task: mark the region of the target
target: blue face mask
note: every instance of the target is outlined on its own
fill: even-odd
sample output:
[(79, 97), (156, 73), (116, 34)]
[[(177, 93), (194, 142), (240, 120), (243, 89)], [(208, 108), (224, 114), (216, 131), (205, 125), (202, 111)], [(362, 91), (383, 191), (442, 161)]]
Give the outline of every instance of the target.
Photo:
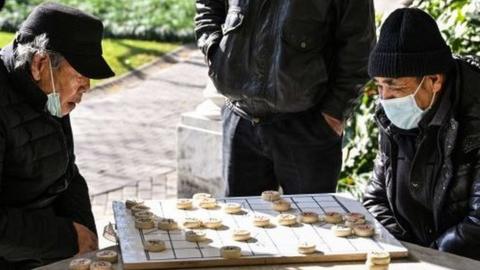
[(56, 90), (54, 81), (53, 76), (53, 70), (51, 64), (50, 59), (48, 59), (50, 71), (50, 76), (53, 90), (52, 93), (51, 93), (47, 95), (47, 99), (46, 108), (51, 115), (59, 118), (63, 117), (61, 106), (60, 97), (59, 93)]
[(424, 77), (417, 88), (413, 94), (404, 97), (385, 100), (380, 98), (380, 102), (388, 118), (393, 124), (399, 128), (407, 130), (412, 129), (418, 127), (418, 124), (424, 115), (431, 107), (435, 98), (435, 92), (429, 106), (426, 110), (422, 110), (416, 103), (415, 96), (419, 90), (423, 82), (425, 77)]

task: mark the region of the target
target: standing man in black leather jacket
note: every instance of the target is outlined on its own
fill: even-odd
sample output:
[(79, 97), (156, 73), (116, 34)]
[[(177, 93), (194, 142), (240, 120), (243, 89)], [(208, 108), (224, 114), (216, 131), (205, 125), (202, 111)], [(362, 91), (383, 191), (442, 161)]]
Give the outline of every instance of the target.
[(52, 3), (45, 3), (35, 8), (20, 28), (12, 44), (7, 46), (0, 51), (0, 269), (29, 269), (58, 260), (97, 249), (98, 245), (94, 219), (92, 214), (87, 185), (75, 164), (72, 130), (70, 125), (69, 114), (81, 100), (82, 96), (90, 87), (90, 78), (106, 78), (115, 75), (102, 57), (101, 41), (103, 30), (101, 21), (76, 9)]
[(342, 161), (341, 146), (344, 121), (350, 113), (363, 85), (368, 80), (367, 69), (368, 56), (375, 43), (374, 9), (372, 0), (284, 0), (280, 1), (260, 0), (197, 0), (196, 32), (199, 46), (204, 53), (209, 66), (209, 74), (218, 91), (227, 97), (227, 104), (222, 113), (223, 123), (223, 176), (227, 183), (227, 195), (259, 195), (262, 191), (276, 189), (281, 186), (285, 194), (327, 192), (334, 192)]
[(376, 80), (381, 102), (375, 116), (380, 130), (380, 147), (374, 169), (373, 176), (364, 196), (364, 205), (391, 233), (399, 239), (480, 260), (480, 73), (479, 64), (471, 59), (454, 59), (449, 48), (443, 39), (434, 19), (419, 9), (399, 9), (392, 13), (383, 24), (378, 44), (370, 56), (369, 73)]

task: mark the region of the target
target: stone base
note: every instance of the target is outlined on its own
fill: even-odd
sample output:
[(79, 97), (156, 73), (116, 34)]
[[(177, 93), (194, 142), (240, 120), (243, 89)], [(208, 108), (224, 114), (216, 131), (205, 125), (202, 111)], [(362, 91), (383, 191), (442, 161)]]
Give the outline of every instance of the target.
[(222, 125), (220, 120), (212, 120), (196, 112), (182, 113), (180, 125), (177, 128), (177, 150), (178, 198), (190, 198), (194, 193), (201, 192), (206, 192), (216, 196), (223, 196), (224, 190), (224, 185), (222, 179)]

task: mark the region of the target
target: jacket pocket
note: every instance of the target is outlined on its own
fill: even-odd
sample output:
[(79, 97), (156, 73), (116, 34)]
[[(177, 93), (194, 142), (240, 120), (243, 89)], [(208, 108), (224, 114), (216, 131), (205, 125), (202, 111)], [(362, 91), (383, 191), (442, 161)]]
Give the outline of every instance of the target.
[(240, 7), (230, 7), (228, 11), (228, 13), (226, 17), (225, 22), (222, 26), (222, 31), (224, 36), (227, 35), (232, 32), (239, 28), (243, 23), (244, 18), (245, 16)]
[(286, 21), (284, 25), (282, 33), (282, 37), (283, 41), (291, 47), (299, 51), (304, 52), (308, 52), (314, 50), (321, 50), (325, 44), (325, 40), (322, 25), (306, 20), (296, 19), (292, 19)]
[(337, 133), (330, 125), (327, 121), (325, 117), (322, 112), (317, 112), (316, 118), (317, 117), (321, 118), (320, 119), (320, 125), (324, 130), (326, 135), (331, 137), (335, 139), (339, 139), (343, 137)]

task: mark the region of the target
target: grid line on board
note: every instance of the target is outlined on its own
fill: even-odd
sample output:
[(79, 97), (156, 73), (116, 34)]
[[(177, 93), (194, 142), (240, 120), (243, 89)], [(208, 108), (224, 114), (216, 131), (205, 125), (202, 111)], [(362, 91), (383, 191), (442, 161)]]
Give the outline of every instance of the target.
[[(298, 212), (301, 213), (302, 208), (300, 208), (296, 201), (291, 197), (289, 197), (290, 201), (294, 202), (293, 203), (296, 207), (297, 210), (298, 208)], [(300, 242), (300, 238), (293, 228), (292, 227), (290, 224), (289, 226), (288, 226), (293, 234), (298, 239), (296, 240)], [(298, 226), (298, 224), (295, 225)], [(303, 224), (300, 225), (303, 226)]]
[[(340, 202), (336, 196), (332, 195), (331, 196), (340, 207), (347, 213), (351, 213), (351, 212), (344, 204)], [(351, 239), (353, 238), (349, 237), (344, 238), (347, 240), (349, 244), (353, 247), (355, 251), (359, 251), (357, 247), (352, 243)]]
[[(337, 197), (337, 196), (332, 195), (333, 199), (348, 213), (350, 213), (350, 210), (341, 202), (340, 201)], [(379, 244), (378, 240), (373, 237), (371, 238), (370, 238), (376, 245), (382, 249), (384, 249), (380, 243)], [(351, 246), (352, 245), (355, 250), (358, 251), (358, 248), (352, 244), (351, 239), (347, 238), (347, 239)]]
[[(143, 246), (145, 246), (145, 235), (144, 237), (143, 229), (138, 229), (142, 242)], [(145, 255), (147, 260), (150, 260), (150, 256), (148, 251), (144, 249)]]
[[(325, 245), (329, 250), (331, 252), (333, 252), (332, 248), (328, 244), (320, 233), (318, 232), (317, 227), (312, 224), (311, 225), (320, 239), (322, 240)], [(319, 203), (315, 197), (316, 196), (311, 196), (311, 197), (313, 200), (318, 206), (322, 211), (324, 215), (326, 212), (322, 205)], [(323, 221), (323, 226), (325, 223), (325, 221)]]
[[(174, 255), (174, 259), (178, 259), (176, 255), (176, 252), (174, 247), (172, 238), (171, 237), (170, 232), (171, 231), (167, 230), (167, 233), (171, 247), (173, 255)], [(165, 218), (166, 218), (165, 215), (165, 210), (164, 212), (162, 201), (159, 201), (159, 204), (162, 216)]]
[[(281, 252), (277, 245), (268, 232), (268, 230), (264, 228), (262, 228), (263, 232), (266, 234), (269, 239), (273, 244), (275, 247), (277, 251), (277, 252), (281, 254)], [(249, 200), (247, 199), (246, 198), (246, 202), (251, 210), (252, 210), (254, 214), (255, 213), (257, 212), (251, 205)]]
[[(238, 228), (242, 228), (239, 224), (235, 216), (236, 215), (229, 215), (233, 220), (237, 227)], [(250, 250), (250, 253), (253, 255), (251, 256), (255, 256), (255, 254), (251, 246), (250, 245), (249, 239), (248, 241), (245, 241), (247, 245)], [(249, 199), (243, 198), (242, 200), (244, 201)]]
[(349, 209), (344, 206), (338, 199), (336, 196), (332, 195), (331, 196), (343, 209), (346, 213), (350, 213)]
[[(325, 240), (320, 234), (317, 230), (316, 226), (313, 224), (309, 224), (310, 226), (317, 236), (322, 242), (324, 244), (328, 247), (331, 252), (331, 248), (330, 248)], [(322, 211), (324, 214), (325, 212), (325, 210), (323, 208), (314, 197), (315, 196), (307, 196), (303, 197), (298, 197), (301, 198), (309, 198), (313, 200)], [(302, 208), (301, 210), (303, 210)], [(298, 205), (297, 206), (298, 208)]]

